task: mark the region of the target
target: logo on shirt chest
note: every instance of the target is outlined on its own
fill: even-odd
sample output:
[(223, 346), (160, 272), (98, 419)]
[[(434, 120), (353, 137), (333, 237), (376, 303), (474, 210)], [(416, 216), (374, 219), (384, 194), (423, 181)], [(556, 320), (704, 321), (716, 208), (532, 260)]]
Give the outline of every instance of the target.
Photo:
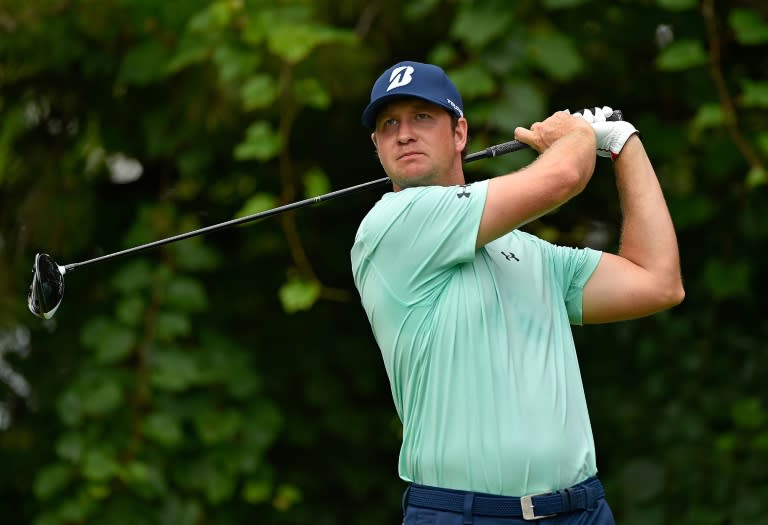
[(511, 261), (514, 260), (518, 262), (520, 262), (520, 260), (515, 254), (511, 252), (507, 253), (508, 252), (501, 251), (500, 253), (504, 256), (507, 261)]
[(459, 187), (460, 191), (461, 192), (457, 193), (457, 198), (460, 198), (465, 197), (469, 198), (471, 194), (467, 189), (468, 187), (472, 185), (464, 184), (466, 185), (460, 185)]

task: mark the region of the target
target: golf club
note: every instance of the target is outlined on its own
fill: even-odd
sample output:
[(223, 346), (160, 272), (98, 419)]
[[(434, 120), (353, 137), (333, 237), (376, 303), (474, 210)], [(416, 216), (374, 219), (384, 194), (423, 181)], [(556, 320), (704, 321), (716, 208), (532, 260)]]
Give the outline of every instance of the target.
[[(58, 265), (50, 255), (43, 253), (36, 254), (33, 270), (33, 277), (28, 296), (28, 308), (34, 315), (43, 319), (51, 319), (59, 307), (63, 298), (64, 288), (64, 275), (80, 267), (145, 250), (159, 246), (269, 217), (274, 215), (330, 200), (339, 197), (361, 192), (376, 187), (381, 187), (391, 182), (388, 176), (361, 184), (281, 206), (272, 209), (224, 222), (120, 251), (83, 261), (62, 266)], [(516, 140), (491, 146), (480, 151), (466, 155), (463, 160), (467, 163), (486, 158), (490, 158), (529, 148), (529, 146)], [(623, 118), (621, 110), (614, 110), (608, 120), (617, 121)]]

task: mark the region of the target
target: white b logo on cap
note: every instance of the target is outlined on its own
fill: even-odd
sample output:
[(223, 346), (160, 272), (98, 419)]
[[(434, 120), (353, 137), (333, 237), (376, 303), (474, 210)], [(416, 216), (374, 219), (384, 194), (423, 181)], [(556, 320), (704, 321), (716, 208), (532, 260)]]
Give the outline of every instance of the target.
[(390, 83), (386, 91), (389, 91), (395, 88), (404, 86), (408, 84), (413, 80), (412, 73), (414, 72), (414, 68), (411, 66), (401, 66), (395, 69), (394, 69), (390, 76)]

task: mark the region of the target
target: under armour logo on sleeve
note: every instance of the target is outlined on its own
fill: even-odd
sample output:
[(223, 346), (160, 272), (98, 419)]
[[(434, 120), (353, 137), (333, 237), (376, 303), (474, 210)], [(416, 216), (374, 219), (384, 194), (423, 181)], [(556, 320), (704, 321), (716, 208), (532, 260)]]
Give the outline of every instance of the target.
[(465, 184), (465, 185), (459, 185), (460, 191), (461, 192), (457, 193), (457, 198), (460, 198), (465, 197), (469, 198), (471, 194), (469, 191), (466, 191), (467, 189), (470, 185)]

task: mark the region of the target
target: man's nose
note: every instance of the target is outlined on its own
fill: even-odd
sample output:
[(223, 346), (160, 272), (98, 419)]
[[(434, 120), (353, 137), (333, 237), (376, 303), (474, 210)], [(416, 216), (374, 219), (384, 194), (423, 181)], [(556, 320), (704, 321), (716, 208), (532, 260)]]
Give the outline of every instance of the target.
[(398, 128), (398, 132), (397, 137), (399, 142), (406, 143), (414, 139), (413, 129), (411, 123), (406, 119), (402, 119), (399, 123)]

